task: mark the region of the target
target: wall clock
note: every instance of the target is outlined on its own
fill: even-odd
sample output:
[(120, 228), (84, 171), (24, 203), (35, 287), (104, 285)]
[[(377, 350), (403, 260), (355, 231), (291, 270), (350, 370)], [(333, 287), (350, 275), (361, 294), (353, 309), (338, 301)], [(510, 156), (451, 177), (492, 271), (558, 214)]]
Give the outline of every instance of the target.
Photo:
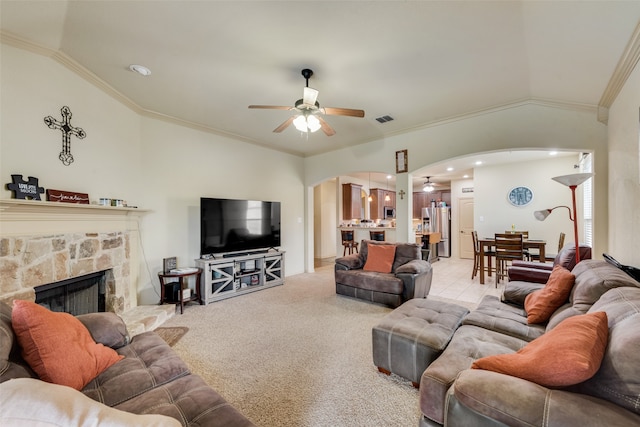
[(514, 206), (525, 206), (529, 204), (533, 199), (533, 194), (532, 190), (527, 187), (523, 186), (518, 186), (520, 187), (515, 187), (509, 191), (508, 195), (508, 199), (510, 203)]

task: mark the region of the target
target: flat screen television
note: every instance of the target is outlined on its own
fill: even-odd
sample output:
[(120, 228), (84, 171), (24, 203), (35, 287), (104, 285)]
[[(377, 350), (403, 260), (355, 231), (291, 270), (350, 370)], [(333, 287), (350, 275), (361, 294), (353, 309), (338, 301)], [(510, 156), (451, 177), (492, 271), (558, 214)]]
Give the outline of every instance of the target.
[(234, 252), (249, 252), (274, 248), (281, 245), (281, 202), (209, 198), (201, 198), (200, 209), (201, 213), (200, 220), (201, 243), (200, 256)]

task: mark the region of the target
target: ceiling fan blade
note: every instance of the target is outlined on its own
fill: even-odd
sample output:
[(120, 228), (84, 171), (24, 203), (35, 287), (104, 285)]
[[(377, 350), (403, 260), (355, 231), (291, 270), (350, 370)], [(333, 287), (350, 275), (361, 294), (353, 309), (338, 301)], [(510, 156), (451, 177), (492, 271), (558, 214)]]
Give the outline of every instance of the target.
[(281, 106), (261, 105), (249, 105), (248, 108), (253, 109), (272, 109), (289, 110), (293, 108), (294, 107), (286, 106)]
[(303, 98), (303, 103), (309, 105), (314, 106), (316, 103), (317, 97), (319, 93), (319, 91), (315, 89), (308, 87), (304, 87)]
[(364, 110), (354, 109), (341, 108), (327, 107), (323, 108), (325, 114), (330, 115), (337, 115), (355, 117), (364, 117), (365, 113)]
[(328, 136), (332, 136), (336, 133), (335, 131), (322, 117), (316, 116), (318, 119), (320, 123), (322, 131)]
[(275, 133), (279, 133), (281, 132), (291, 125), (291, 124), (295, 118), (295, 116), (292, 116), (275, 129), (272, 131)]

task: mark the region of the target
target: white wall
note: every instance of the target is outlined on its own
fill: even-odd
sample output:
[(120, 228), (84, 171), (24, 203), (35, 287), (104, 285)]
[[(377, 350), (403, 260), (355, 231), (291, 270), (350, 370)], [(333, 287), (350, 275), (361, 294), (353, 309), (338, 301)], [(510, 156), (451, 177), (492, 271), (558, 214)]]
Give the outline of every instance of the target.
[[(559, 232), (566, 232), (566, 243), (574, 242), (573, 223), (569, 220), (567, 209), (560, 209), (554, 212), (543, 222), (536, 220), (533, 215), (534, 211), (561, 205), (571, 206), (572, 200), (569, 188), (550, 179), (552, 177), (574, 173), (573, 165), (578, 161), (573, 155), (530, 162), (521, 162), (491, 167), (479, 167), (474, 169), (474, 223), (480, 237), (511, 230), (512, 223), (516, 230), (528, 230), (531, 238), (546, 240), (549, 253), (556, 253)], [(516, 207), (510, 204), (507, 198), (508, 191), (517, 186), (525, 186), (531, 189), (534, 195), (532, 202), (524, 207)]]
[[(140, 122), (138, 116), (125, 107), (61, 65), (45, 57), (1, 44), (1, 62), (0, 87), (2, 95), (0, 101), (2, 107), (0, 137), (1, 148), (0, 175), (3, 184), (11, 181), (11, 174), (39, 177), (39, 185), (45, 188), (86, 193), (94, 200), (103, 197), (123, 199), (134, 205), (138, 203), (140, 191)], [(71, 152), (76, 160), (69, 166), (65, 166), (58, 158), (62, 145), (62, 134), (60, 130), (49, 129), (43, 119), (49, 115), (58, 120), (62, 120), (60, 109), (67, 105), (72, 111), (71, 125), (84, 129), (87, 135), (85, 139), (71, 138)], [(13, 194), (3, 185), (0, 191), (0, 198), (11, 198)], [(44, 193), (41, 199), (46, 200)]]
[(608, 253), (624, 264), (640, 267), (640, 114), (640, 66), (637, 65), (609, 111), (608, 131), (609, 141), (609, 188), (610, 198), (608, 206), (609, 212), (609, 224), (610, 228)]
[(315, 244), (314, 251), (314, 258), (327, 258), (336, 256), (336, 242), (337, 212), (339, 208), (337, 201), (337, 179), (333, 179), (324, 182), (314, 188), (314, 240)]
[[(304, 213), (303, 186), (301, 181), (302, 161), (298, 157), (157, 120), (142, 118), (142, 162), (144, 195), (142, 194), (143, 205), (155, 213), (144, 218), (146, 256), (151, 265), (160, 266), (164, 257), (177, 255), (179, 264), (193, 266), (193, 260), (199, 256), (200, 243), (199, 216), (200, 197), (212, 197), (277, 201), (281, 202), (282, 249), (286, 251), (285, 260), (285, 275), (297, 274), (304, 271)], [(143, 300), (149, 302), (153, 295), (150, 284), (142, 284)]]
[[(303, 163), (301, 158), (147, 117), (142, 117), (61, 64), (44, 56), (2, 44), (0, 140), (0, 175), (4, 183), (10, 182), (11, 174), (39, 177), (41, 187), (88, 193), (93, 201), (101, 197), (120, 198), (150, 211), (141, 221), (141, 236), (143, 261), (137, 286), (139, 304), (157, 304), (157, 275), (164, 257), (177, 255), (180, 265), (193, 265), (193, 259), (199, 255), (199, 197), (210, 197), (273, 200), (282, 202), (282, 249), (286, 251), (285, 273), (289, 275), (304, 272), (305, 230)], [(84, 140), (72, 138), (71, 149), (76, 161), (71, 166), (64, 166), (58, 159), (61, 143), (61, 132), (48, 129), (42, 119), (49, 114), (60, 120), (60, 107), (68, 105), (73, 113), (72, 125), (82, 127), (88, 135)], [(12, 193), (3, 187), (0, 198), (12, 198)]]

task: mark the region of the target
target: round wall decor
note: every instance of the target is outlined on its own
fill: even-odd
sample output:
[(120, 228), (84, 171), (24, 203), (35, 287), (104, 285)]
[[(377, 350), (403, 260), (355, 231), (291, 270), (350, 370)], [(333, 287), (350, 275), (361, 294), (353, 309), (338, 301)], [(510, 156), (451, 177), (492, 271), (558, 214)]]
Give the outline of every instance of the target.
[(531, 189), (527, 187), (523, 186), (519, 186), (511, 189), (507, 196), (510, 203), (515, 206), (525, 206), (529, 204), (533, 199), (533, 193)]

